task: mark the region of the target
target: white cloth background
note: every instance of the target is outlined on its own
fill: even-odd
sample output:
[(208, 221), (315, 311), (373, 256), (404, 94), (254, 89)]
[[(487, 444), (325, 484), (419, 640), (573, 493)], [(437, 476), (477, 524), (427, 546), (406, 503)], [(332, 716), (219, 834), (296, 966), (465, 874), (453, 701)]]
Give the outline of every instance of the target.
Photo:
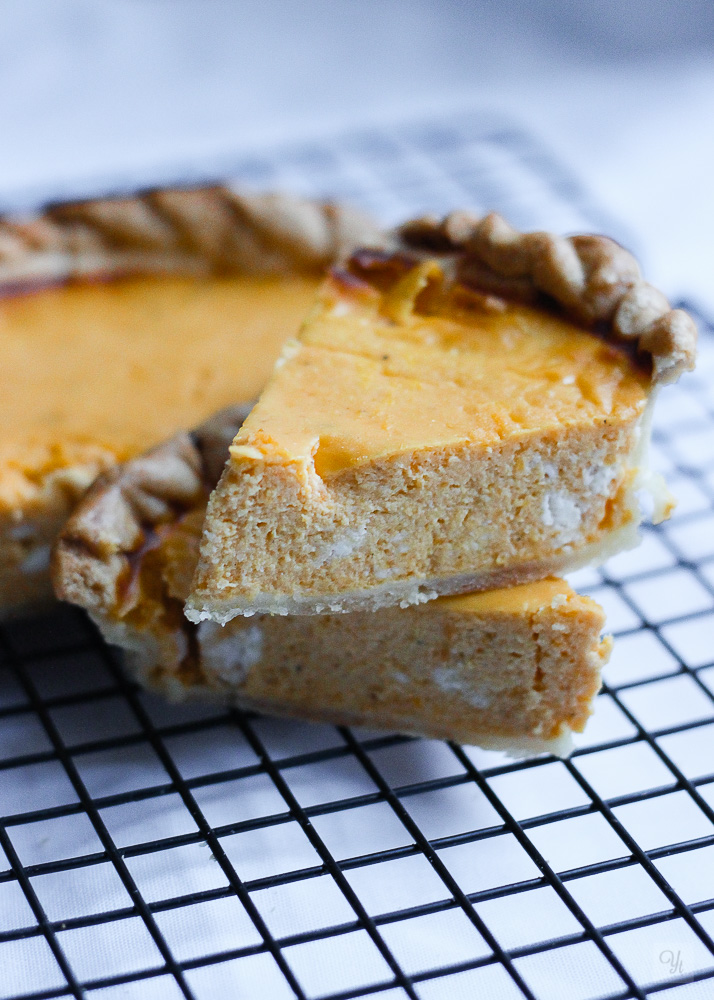
[(0, 202), (8, 204), (103, 183), (129, 183), (173, 174), (182, 165), (213, 161), (266, 140), (320, 134), (334, 129), (477, 105), (506, 111), (541, 133), (595, 193), (636, 234), (649, 277), (672, 294), (686, 294), (714, 308), (711, 274), (714, 245), (714, 201), (711, 178), (714, 155), (714, 8), (708, 0), (665, 0), (653, 5), (637, 0), (574, 4), (561, 0), (534, 5), (521, 0), (230, 0), (25, 0), (0, 7)]

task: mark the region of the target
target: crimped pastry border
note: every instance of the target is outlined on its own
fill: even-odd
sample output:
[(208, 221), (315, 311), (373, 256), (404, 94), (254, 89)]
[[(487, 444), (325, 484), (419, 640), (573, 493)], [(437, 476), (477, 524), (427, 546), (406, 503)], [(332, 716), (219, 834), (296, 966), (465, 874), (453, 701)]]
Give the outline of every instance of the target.
[(172, 524), (185, 513), (205, 506), (208, 495), (218, 480), (227, 456), (229, 445), (249, 411), (251, 406), (237, 405), (220, 411), (191, 432), (181, 432), (141, 456), (119, 465), (98, 477), (86, 493), (60, 533), (53, 550), (51, 569), (56, 597), (114, 618), (125, 611), (132, 594), (122, 593), (132, 572), (132, 560), (139, 558), (153, 532), (162, 525)]
[(521, 233), (493, 211), (480, 218), (465, 212), (454, 212), (441, 219), (431, 215), (407, 222), (397, 230), (399, 251), (453, 259), (455, 281), (507, 298), (532, 299), (547, 296), (576, 321), (618, 342), (632, 341), (639, 351), (652, 356), (652, 384), (674, 383), (682, 374), (695, 368), (697, 327), (690, 315), (681, 309), (672, 309), (663, 294), (643, 280), (638, 263), (630, 253), (610, 238), (598, 235), (559, 236), (545, 232)]
[(306, 199), (287, 194), (238, 191), (225, 184), (190, 188), (163, 188), (125, 197), (110, 197), (51, 205), (37, 215), (21, 218), (0, 217), (0, 293), (67, 281), (137, 274), (185, 273), (189, 274), (234, 273), (270, 275), (303, 272), (319, 273), (355, 246), (379, 242), (381, 234), (375, 224), (360, 212), (342, 204)]

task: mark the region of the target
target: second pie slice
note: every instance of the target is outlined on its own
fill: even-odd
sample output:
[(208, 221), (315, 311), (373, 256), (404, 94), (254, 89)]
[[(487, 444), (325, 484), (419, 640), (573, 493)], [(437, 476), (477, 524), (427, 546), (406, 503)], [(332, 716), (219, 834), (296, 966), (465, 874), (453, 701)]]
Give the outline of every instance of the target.
[(640, 512), (637, 491), (649, 485), (655, 499), (655, 519), (668, 515), (667, 490), (643, 469), (654, 388), (693, 366), (696, 329), (691, 319), (643, 281), (634, 258), (611, 240), (595, 236), (557, 237), (542, 233), (519, 234), (494, 214), (479, 220), (458, 213), (441, 222), (422, 220), (402, 228), (392, 250), (358, 252), (331, 273), (297, 341), (289, 342), (264, 393), (235, 438), (226, 469), (209, 502), (197, 572), (185, 612), (191, 620), (224, 622), (253, 613), (306, 614), (367, 610), (420, 603), (438, 596), (516, 584), (595, 562), (636, 543)]

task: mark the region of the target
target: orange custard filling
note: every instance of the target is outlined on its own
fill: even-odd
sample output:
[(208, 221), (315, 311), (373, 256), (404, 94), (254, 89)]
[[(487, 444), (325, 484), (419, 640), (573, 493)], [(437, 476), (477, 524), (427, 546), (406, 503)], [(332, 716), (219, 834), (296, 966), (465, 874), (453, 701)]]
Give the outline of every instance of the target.
[(275, 278), (223, 277), (202, 280), (184, 277), (138, 277), (99, 284), (79, 283), (0, 301), (0, 336), (3, 348), (0, 385), (4, 431), (0, 446), (0, 505), (16, 502), (23, 492), (22, 480), (31, 480), (70, 463), (95, 460), (98, 453), (107, 451), (122, 461), (152, 446), (181, 428), (193, 426), (223, 406), (257, 397), (287, 336), (294, 334), (314, 297), (317, 279), (296, 276)]
[(468, 442), (487, 448), (532, 435), (556, 432), (575, 424), (581, 427), (629, 421), (644, 411), (650, 378), (622, 351), (563, 318), (511, 302), (496, 310), (481, 309), (455, 316), (404, 314), (396, 321), (384, 316), (375, 306), (340, 293), (332, 301), (329, 291), (301, 332), (299, 343), (286, 345), (287, 364), (278, 370), (261, 397), (260, 405), (243, 425), (232, 450), (235, 459), (256, 458), (279, 463), (313, 455), (315, 472), (324, 479), (369, 462), (424, 447), (445, 448)]
[(501, 614), (521, 614), (526, 615), (548, 607), (577, 611), (586, 608), (592, 607), (594, 602), (574, 591), (565, 580), (550, 577), (545, 579), (506, 588), (442, 597), (423, 606), (423, 611), (449, 609), (464, 615)]

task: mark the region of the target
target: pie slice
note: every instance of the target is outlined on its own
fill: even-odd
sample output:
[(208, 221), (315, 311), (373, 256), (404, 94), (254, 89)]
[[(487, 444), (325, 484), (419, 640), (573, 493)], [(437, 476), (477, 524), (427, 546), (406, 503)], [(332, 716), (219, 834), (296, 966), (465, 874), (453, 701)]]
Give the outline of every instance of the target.
[(28, 221), (0, 220), (0, 323), (2, 330), (0, 465), (0, 614), (49, 598), (49, 546), (76, 501), (99, 471), (139, 453), (183, 427), (193, 426), (223, 404), (254, 398), (264, 385), (286, 337), (294, 333), (312, 301), (325, 266), (358, 242), (375, 238), (375, 226), (349, 209), (278, 195), (246, 195), (221, 187), (186, 190), (159, 190), (137, 197), (59, 205)]
[(103, 475), (88, 492), (62, 532), (54, 553), (54, 579), (58, 596), (86, 608), (107, 640), (126, 650), (126, 663), (140, 682), (176, 700), (196, 696), (209, 697), (261, 711), (452, 739), (526, 755), (546, 751), (568, 753), (572, 731), (582, 731), (600, 683), (600, 669), (610, 650), (610, 641), (599, 638), (605, 615), (596, 603), (575, 593), (564, 580), (552, 579), (484, 593), (442, 598), (419, 607), (383, 609), (373, 614), (238, 617), (223, 628), (210, 621), (192, 625), (182, 613), (195, 567), (207, 496), (217, 479), (243, 412), (240, 407), (224, 412), (191, 435), (179, 434), (166, 444)]
[(655, 518), (666, 517), (672, 501), (644, 467), (654, 389), (693, 366), (696, 329), (691, 319), (643, 281), (631, 255), (605, 237), (519, 234), (497, 216), (454, 214), (441, 223), (424, 219), (403, 227), (389, 251), (359, 251), (331, 272), (297, 340), (287, 343), (270, 382), (230, 447), (230, 460), (208, 506), (199, 562), (186, 612), (191, 621), (227, 622), (239, 615), (328, 613), (413, 605), (442, 595), (513, 585), (593, 563), (636, 543), (640, 511), (636, 492), (646, 485), (655, 492)]

